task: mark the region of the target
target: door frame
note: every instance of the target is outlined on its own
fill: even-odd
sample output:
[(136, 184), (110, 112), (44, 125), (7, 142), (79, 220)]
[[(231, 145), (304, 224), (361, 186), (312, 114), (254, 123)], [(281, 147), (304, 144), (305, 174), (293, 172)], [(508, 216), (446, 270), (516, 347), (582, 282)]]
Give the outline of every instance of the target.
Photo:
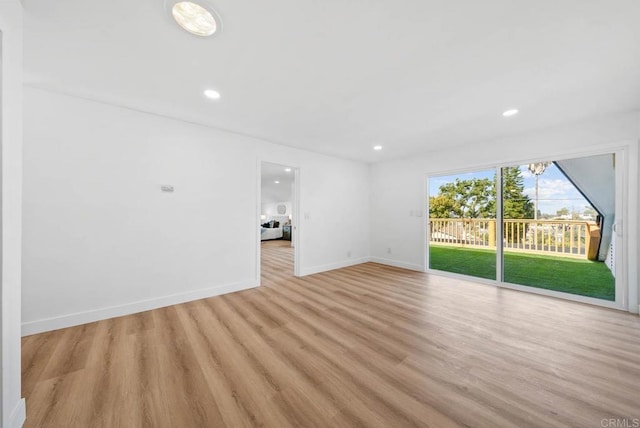
[(291, 223), (292, 233), (292, 244), (294, 248), (294, 270), (293, 274), (296, 278), (301, 276), (300, 271), (301, 240), (300, 237), (301, 233), (300, 220), (300, 182), (301, 178), (300, 167), (279, 160), (258, 158), (257, 162), (256, 201), (255, 209), (256, 235), (256, 247), (255, 258), (256, 267), (255, 282), (259, 287), (261, 284), (261, 245), (260, 222), (262, 198), (261, 186), (262, 176), (262, 163), (270, 163), (280, 165), (291, 168), (293, 176), (292, 207), (292, 219)]

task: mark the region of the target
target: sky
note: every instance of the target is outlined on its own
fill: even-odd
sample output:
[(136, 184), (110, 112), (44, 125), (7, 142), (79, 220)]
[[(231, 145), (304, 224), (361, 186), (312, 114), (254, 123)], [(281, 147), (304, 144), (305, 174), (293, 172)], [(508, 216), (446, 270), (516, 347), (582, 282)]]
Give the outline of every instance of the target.
[[(542, 214), (550, 214), (554, 215), (562, 208), (567, 208), (572, 212), (582, 213), (586, 207), (590, 207), (589, 203), (555, 165), (551, 164), (539, 177), (538, 208)], [(438, 194), (439, 187), (446, 182), (453, 182), (457, 178), (464, 179), (481, 178), (487, 178), (492, 179), (495, 172), (494, 168), (471, 173), (466, 173), (444, 176), (432, 176), (429, 180), (429, 195), (433, 196)], [(524, 178), (524, 193), (529, 196), (533, 202), (535, 198), (535, 176), (529, 172), (527, 165), (521, 165), (520, 169)]]

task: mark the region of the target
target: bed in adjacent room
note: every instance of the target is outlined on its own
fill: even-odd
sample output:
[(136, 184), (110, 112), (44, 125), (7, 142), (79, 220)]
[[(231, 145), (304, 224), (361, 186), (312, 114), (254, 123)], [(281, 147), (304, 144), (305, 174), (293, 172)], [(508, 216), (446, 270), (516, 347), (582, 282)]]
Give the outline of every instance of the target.
[(283, 230), (282, 227), (261, 227), (261, 239), (262, 241), (282, 238), (283, 234)]
[(290, 220), (288, 216), (271, 216), (269, 221), (261, 224), (261, 241), (277, 239), (282, 239), (283, 235), (283, 227), (286, 222)]

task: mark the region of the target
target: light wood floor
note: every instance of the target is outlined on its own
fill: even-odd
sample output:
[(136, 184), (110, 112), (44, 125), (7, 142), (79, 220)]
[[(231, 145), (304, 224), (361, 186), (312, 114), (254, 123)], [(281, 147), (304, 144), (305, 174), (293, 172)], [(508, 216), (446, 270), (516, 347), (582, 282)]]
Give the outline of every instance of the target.
[(23, 338), (23, 392), (27, 400), (27, 427), (186, 427), (299, 426), (334, 427), (473, 426), (496, 427), (557, 426), (600, 427), (602, 418), (640, 418), (640, 319), (626, 313), (372, 264), (366, 264), (302, 278), (292, 278), (292, 252), (286, 241), (263, 243), (263, 287), (129, 316)]

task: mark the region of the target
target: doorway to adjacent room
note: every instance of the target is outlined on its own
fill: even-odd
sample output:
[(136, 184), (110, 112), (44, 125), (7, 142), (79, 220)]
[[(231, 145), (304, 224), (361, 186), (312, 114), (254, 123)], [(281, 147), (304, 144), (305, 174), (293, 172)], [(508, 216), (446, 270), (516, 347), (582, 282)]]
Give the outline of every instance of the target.
[(268, 162), (260, 162), (260, 190), (259, 213), (259, 245), (260, 281), (263, 285), (277, 278), (298, 276), (298, 268), (297, 263), (299, 250), (298, 227), (298, 169), (292, 166)]

